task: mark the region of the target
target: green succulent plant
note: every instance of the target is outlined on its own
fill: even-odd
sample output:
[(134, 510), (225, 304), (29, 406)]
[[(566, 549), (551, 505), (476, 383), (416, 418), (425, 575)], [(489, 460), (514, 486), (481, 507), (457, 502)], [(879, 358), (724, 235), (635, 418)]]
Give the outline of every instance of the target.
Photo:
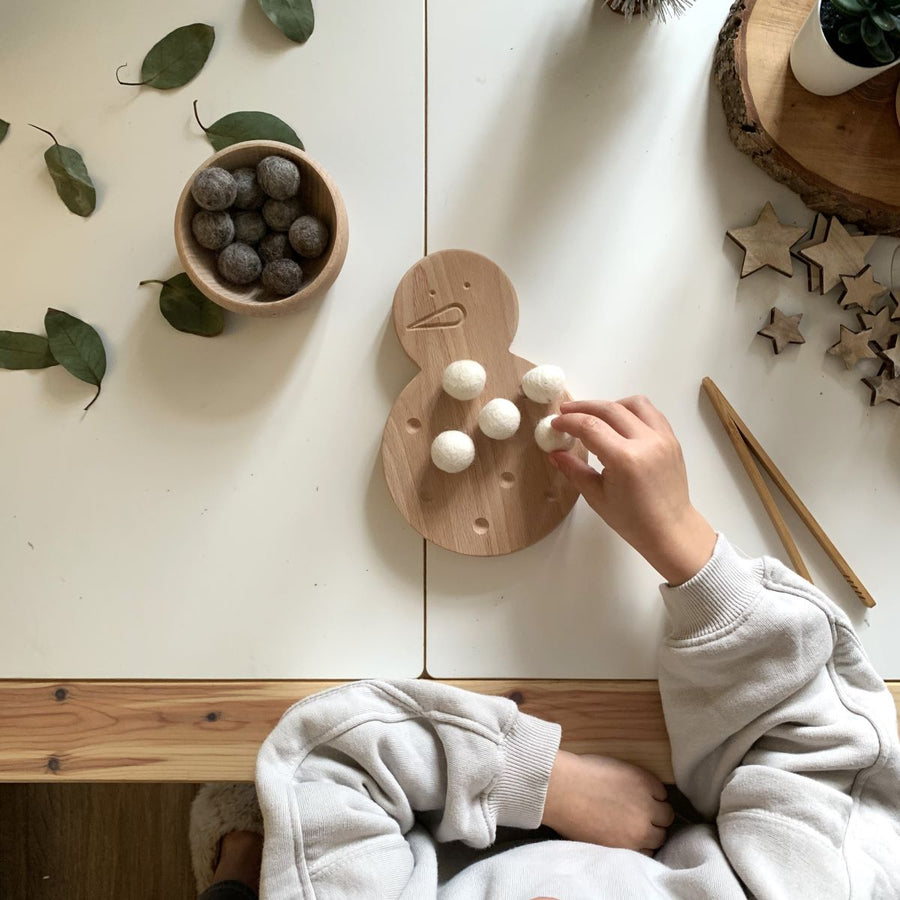
[(836, 35), (839, 43), (852, 51), (854, 57), (872, 60), (870, 64), (883, 65), (896, 61), (900, 55), (900, 0), (825, 0), (822, 6), (829, 5), (840, 15)]

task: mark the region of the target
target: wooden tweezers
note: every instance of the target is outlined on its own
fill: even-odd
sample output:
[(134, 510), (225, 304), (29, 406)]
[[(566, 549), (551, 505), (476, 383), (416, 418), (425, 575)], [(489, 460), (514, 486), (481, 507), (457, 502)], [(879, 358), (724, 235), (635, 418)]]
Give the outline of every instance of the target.
[(702, 385), (716, 412), (771, 520), (796, 572), (811, 582), (810, 573), (763, 477), (759, 467), (765, 471), (865, 606), (875, 607), (875, 601), (769, 456), (712, 380), (705, 376)]

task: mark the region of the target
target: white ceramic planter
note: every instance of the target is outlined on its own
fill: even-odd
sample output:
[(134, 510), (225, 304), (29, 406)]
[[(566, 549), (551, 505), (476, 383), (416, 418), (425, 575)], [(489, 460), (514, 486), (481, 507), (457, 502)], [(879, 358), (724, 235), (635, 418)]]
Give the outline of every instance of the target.
[(817, 0), (804, 24), (798, 33), (791, 48), (790, 63), (794, 75), (799, 83), (807, 90), (818, 95), (829, 96), (840, 94), (900, 63), (900, 59), (884, 66), (868, 67), (854, 65), (841, 58), (831, 47), (825, 37), (821, 26), (820, 15), (821, 0)]

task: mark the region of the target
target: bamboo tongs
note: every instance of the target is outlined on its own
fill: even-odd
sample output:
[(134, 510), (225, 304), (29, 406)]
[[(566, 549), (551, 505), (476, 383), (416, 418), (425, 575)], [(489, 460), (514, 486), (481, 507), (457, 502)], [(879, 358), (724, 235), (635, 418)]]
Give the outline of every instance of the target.
[(812, 581), (809, 571), (761, 472), (759, 466), (766, 472), (861, 601), (866, 607), (875, 607), (875, 601), (772, 460), (712, 380), (705, 376), (702, 385), (727, 433), (785, 549), (796, 572), (808, 580)]

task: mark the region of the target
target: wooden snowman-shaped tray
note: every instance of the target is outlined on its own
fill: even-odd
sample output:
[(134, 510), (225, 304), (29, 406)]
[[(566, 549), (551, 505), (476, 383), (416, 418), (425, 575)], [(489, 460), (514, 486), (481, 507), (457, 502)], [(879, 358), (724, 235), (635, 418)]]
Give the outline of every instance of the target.
[[(406, 354), (422, 369), (397, 398), (387, 421), (382, 442), (382, 458), (386, 481), (396, 505), (413, 528), (431, 542), (455, 552), (479, 556), (503, 555), (529, 546), (555, 529), (569, 513), (579, 495), (534, 441), (534, 429), (539, 419), (558, 411), (558, 404), (539, 404), (525, 397), (521, 387), (522, 376), (535, 365), (509, 352), (518, 324), (518, 299), (509, 277), (491, 260), (470, 251), (450, 250), (431, 254), (417, 262), (402, 278), (393, 300), (393, 325)], [(454, 475), (443, 472), (434, 465), (429, 452), (435, 436), (448, 429), (466, 432), (475, 443), (475, 460), (469, 468)], [(473, 359), (487, 370), (485, 391), (476, 400), (460, 401), (442, 391), (442, 374), (451, 361)], [(513, 401), (521, 412), (521, 423), (514, 437), (496, 441), (481, 433), (476, 420), (483, 405), (497, 397)], [(573, 451), (586, 460), (586, 450), (578, 443)]]

